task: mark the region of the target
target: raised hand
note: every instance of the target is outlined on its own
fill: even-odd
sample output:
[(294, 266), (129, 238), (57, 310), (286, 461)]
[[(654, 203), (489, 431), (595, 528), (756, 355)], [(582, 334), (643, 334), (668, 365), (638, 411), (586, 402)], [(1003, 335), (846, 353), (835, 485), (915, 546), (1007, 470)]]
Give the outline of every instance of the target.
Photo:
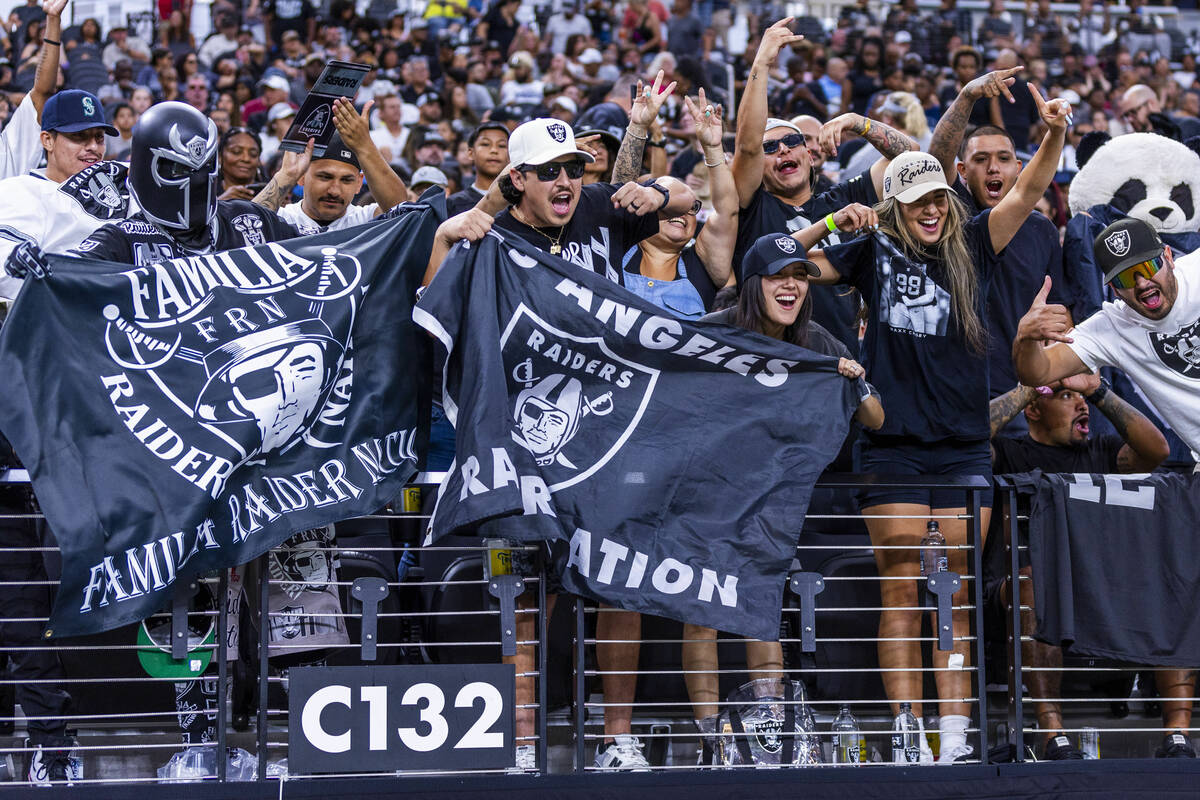
[(839, 231), (850, 232), (873, 230), (878, 228), (878, 216), (872, 207), (857, 203), (853, 203), (839, 210), (833, 214), (833, 221)]
[(60, 16), (67, 5), (68, 0), (43, 0), (42, 7), (47, 16)]
[[(600, 142), (600, 134), (591, 134), (581, 137), (577, 137), (575, 141), (577, 148), (585, 151), (592, 155), (594, 158), (598, 157), (600, 150), (603, 146)], [(500, 174), (507, 174), (506, 172)]]
[(705, 147), (717, 147), (723, 144), (724, 127), (723, 122), (723, 108), (719, 104), (715, 106), (707, 102), (704, 89), (700, 87), (697, 102), (685, 96), (684, 101), (685, 107), (695, 126), (697, 138), (701, 145)]
[(284, 180), (288, 181), (294, 186), (306, 172), (311, 162), (316, 140), (310, 137), (304, 151), (298, 152), (287, 150), (283, 152), (279, 170)]
[(821, 151), (829, 158), (836, 157), (840, 146), (843, 133), (848, 130), (853, 130), (863, 124), (864, 117), (855, 113), (846, 113), (838, 116), (824, 124), (821, 129), (818, 140)]
[(789, 27), (794, 18), (789, 16), (771, 25), (763, 34), (756, 54), (754, 58), (754, 63), (770, 68), (775, 62), (780, 50), (784, 47), (803, 40), (804, 36), (792, 33)]
[(1025, 68), (1021, 65), (1009, 69), (993, 71), (976, 78), (966, 85), (962, 91), (970, 97), (976, 99), (996, 97), (1002, 95), (1011, 103), (1016, 102), (1009, 88), (1015, 81), (1016, 76)]
[(1051, 129), (1065, 130), (1072, 122), (1071, 111), (1071, 106), (1065, 99), (1053, 99), (1048, 102), (1043, 99), (1040, 92), (1033, 84), (1029, 84), (1029, 89), (1042, 119)]
[(657, 74), (651, 87), (645, 87), (640, 79), (637, 84), (636, 97), (633, 102), (630, 112), (630, 123), (647, 129), (657, 117), (660, 109), (666, 98), (672, 94), (677, 84), (674, 80), (663, 89), (662, 83), (666, 74), (661, 69)]
[(1046, 302), (1052, 283), (1051, 278), (1047, 275), (1042, 288), (1035, 297), (1029, 309), (1019, 322), (1016, 338), (1020, 340), (1070, 343), (1074, 340), (1065, 334), (1072, 328), (1072, 323), (1068, 310), (1062, 304), (1050, 304)]
[(337, 98), (333, 105), (333, 116), (335, 126), (339, 134), (348, 147), (357, 154), (370, 144), (370, 129), (368, 117), (370, 110), (374, 103), (373, 99), (366, 102), (363, 107), (361, 113), (355, 111), (352, 103), (344, 98)]

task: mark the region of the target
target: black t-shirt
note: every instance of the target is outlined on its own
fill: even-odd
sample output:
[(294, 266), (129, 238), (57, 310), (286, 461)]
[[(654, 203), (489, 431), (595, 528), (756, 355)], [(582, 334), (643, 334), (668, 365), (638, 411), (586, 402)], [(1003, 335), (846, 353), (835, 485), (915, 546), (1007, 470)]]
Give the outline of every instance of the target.
[(453, 216), (473, 208), (484, 195), (484, 194), (471, 185), (460, 191), (449, 196), (446, 201), (447, 212), (449, 216)]
[[(873, 383), (879, 388), (887, 414), (883, 428), (873, 436), (910, 442), (986, 441), (989, 437), (987, 356), (973, 352), (965, 341), (952, 305), (944, 268), (940, 261), (921, 261), (905, 254), (881, 232), (841, 244), (825, 248), (823, 253), (841, 276), (841, 281), (858, 287), (871, 310), (863, 348), (863, 362)], [(998, 259), (991, 246), (985, 211), (965, 224), (967, 243), (979, 284), (978, 314), (983, 318), (984, 304)]]
[(549, 252), (556, 240), (561, 247), (560, 258), (595, 272), (619, 284), (622, 258), (629, 248), (658, 232), (658, 218), (655, 213), (639, 217), (622, 209), (614, 208), (610, 199), (620, 186), (606, 183), (583, 185), (575, 212), (564, 227), (534, 228), (517, 220), (509, 207), (496, 216), (494, 225), (503, 232), (514, 234), (541, 250)]
[(263, 13), (272, 14), (271, 29), (272, 39), (277, 45), (281, 40), (283, 33), (289, 31), (295, 31), (303, 37), (307, 36), (306, 21), (316, 13), (309, 0), (265, 0), (262, 6)]
[[(128, 219), (103, 226), (95, 231), (72, 251), (81, 255), (121, 263), (144, 265), (198, 254), (163, 232), (140, 213)], [(300, 235), (297, 229), (273, 212), (246, 200), (218, 201), (216, 220), (216, 245), (207, 252), (217, 252), (294, 238)]]
[[(711, 308), (714, 299), (720, 288), (714, 284), (697, 253), (694, 246), (689, 246), (684, 249), (681, 254), (686, 272), (686, 278), (696, 290), (699, 295), (705, 309)], [(641, 267), (642, 255), (640, 249), (634, 252), (629, 261), (625, 266), (625, 271), (635, 274), (641, 274)]]
[[(1073, 306), (1074, 301), (1065, 290), (1066, 282), (1063, 277), (1063, 255), (1057, 229), (1052, 222), (1039, 213), (1032, 213), (1018, 230), (1003, 252), (987, 298), (987, 311), (985, 319), (989, 334), (988, 361), (991, 397), (999, 396), (1018, 385), (1011, 354), (1018, 324), (1040, 289), (1047, 274), (1053, 279), (1049, 302)], [(981, 211), (970, 192), (959, 179), (953, 186), (973, 216)]]
[[(1029, 146), (1030, 127), (1040, 119), (1036, 104), (1031, 95), (1028, 83), (1017, 77), (1010, 90), (1015, 102), (1000, 101), (999, 105), (1004, 128), (1013, 139), (1016, 150), (1025, 152)], [(977, 101), (976, 106), (983, 104)]]
[[(851, 203), (873, 205), (879, 201), (869, 171), (836, 184), (826, 192), (812, 195), (802, 206), (793, 206), (778, 199), (760, 187), (741, 210), (733, 263), (738, 266), (743, 263), (746, 252), (759, 237), (772, 233), (799, 231)], [(853, 289), (814, 285), (809, 287), (813, 298), (813, 320), (834, 334), (853, 354), (858, 352), (858, 325), (859, 297)], [(841, 242), (840, 234), (834, 232), (825, 241), (827, 246)]]

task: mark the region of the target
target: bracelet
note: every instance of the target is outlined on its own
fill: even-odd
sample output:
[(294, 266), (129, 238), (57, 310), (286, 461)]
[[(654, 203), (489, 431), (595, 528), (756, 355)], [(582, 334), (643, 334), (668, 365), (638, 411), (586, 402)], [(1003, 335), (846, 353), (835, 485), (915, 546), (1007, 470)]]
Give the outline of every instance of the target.
[(870, 131), (871, 125), (871, 121), (868, 117), (864, 117), (864, 126), (862, 131), (860, 135), (864, 136)]
[(649, 141), (649, 132), (644, 136), (639, 136), (632, 131), (631, 127), (627, 126), (626, 133), (635, 139), (643, 141)]
[(710, 165), (705, 158), (704, 163), (707, 168), (712, 169), (716, 168), (716, 167), (724, 165), (725, 162), (722, 159), (717, 162)]
[(832, 212), (823, 219), (829, 232), (832, 233), (837, 232), (838, 228), (834, 221), (834, 216)]
[(1106, 379), (1102, 377), (1100, 382), (1100, 386), (1094, 393), (1084, 396), (1086, 400), (1094, 405), (1098, 405), (1107, 395), (1112, 386)]
[(665, 142), (664, 138), (659, 140), (647, 140), (646, 146), (650, 147), (661, 148), (665, 148)]
[(61, 41), (49, 39), (50, 38), (43, 37), (43, 43), (46, 44), (58, 46), (61, 46)]

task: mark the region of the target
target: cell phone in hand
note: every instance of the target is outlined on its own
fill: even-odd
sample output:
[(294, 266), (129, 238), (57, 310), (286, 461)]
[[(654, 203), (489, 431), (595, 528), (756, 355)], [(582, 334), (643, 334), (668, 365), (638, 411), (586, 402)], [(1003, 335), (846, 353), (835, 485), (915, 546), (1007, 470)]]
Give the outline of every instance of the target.
[(256, 194), (260, 192), (264, 189), (267, 184), (266, 182), (255, 183), (247, 184), (245, 188), (252, 192)]
[(632, 103), (636, 102), (637, 98), (637, 84), (635, 83), (630, 85), (630, 102)]

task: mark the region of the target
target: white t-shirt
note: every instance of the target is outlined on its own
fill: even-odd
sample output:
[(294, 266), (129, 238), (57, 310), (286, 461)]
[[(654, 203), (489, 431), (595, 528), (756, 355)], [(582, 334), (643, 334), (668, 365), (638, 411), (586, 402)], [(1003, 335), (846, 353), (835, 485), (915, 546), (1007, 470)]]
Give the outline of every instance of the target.
[(1119, 368), (1129, 376), (1168, 424), (1192, 450), (1193, 457), (1200, 460), (1200, 250), (1175, 260), (1175, 275), (1178, 285), (1178, 295), (1170, 312), (1162, 320), (1150, 320), (1132, 310), (1122, 301), (1106, 302), (1101, 310), (1080, 324), (1069, 334), (1075, 341), (1068, 345), (1091, 370), (1104, 365)]
[[(0, 181), (0, 266), (20, 241), (27, 239), (34, 241), (47, 253), (63, 253), (78, 246), (94, 231), (107, 223), (122, 220), (136, 211), (125, 186), (126, 165), (107, 161), (89, 167), (61, 184), (54, 183), (40, 174), (33, 173)], [(23, 280), (13, 278), (0, 269), (0, 297), (15, 298)]]
[(410, 132), (407, 127), (401, 127), (400, 132), (394, 136), (385, 124), (372, 131), (370, 135), (373, 142), (379, 149), (389, 163), (396, 163), (400, 161), (403, 155), (403, 151)]
[(538, 105), (544, 102), (544, 85), (539, 79), (525, 83), (520, 83), (514, 80), (509, 80), (502, 84), (500, 91), (500, 103), (505, 104), (513, 103), (515, 104)]
[(43, 151), (40, 138), (40, 127), (31, 92), (22, 101), (15, 110), (0, 135), (0, 180), (23, 175), (36, 167), (40, 161)]
[(347, 228), (369, 222), (375, 217), (379, 207), (377, 203), (364, 206), (353, 205), (349, 206), (343, 216), (325, 226), (312, 219), (302, 211), (302, 202), (294, 202), (280, 209), (278, 213), (280, 217), (294, 225), (302, 234), (308, 235)]

